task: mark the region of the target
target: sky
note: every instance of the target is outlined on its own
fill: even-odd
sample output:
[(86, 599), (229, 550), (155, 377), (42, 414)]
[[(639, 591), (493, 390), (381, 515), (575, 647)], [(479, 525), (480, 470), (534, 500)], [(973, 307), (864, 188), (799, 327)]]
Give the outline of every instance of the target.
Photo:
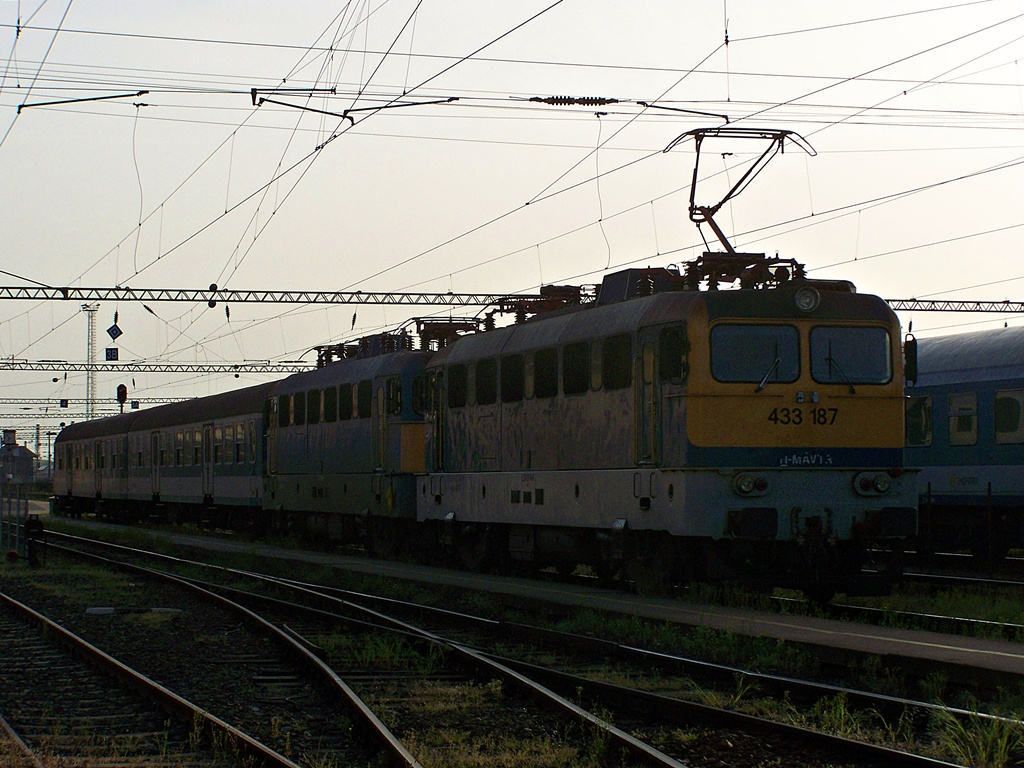
[[(738, 251), (777, 253), (805, 264), (811, 277), (852, 280), (860, 291), (885, 297), (1024, 301), (1024, 1), (834, 3), (740, 0), (710, 2), (533, 0), (505, 3), (456, 0), (363, 0), (348, 3), (174, 2), (0, 0), (0, 285), (200, 289), (534, 293), (543, 284), (593, 284), (622, 267), (680, 265), (719, 245), (687, 218), (694, 142), (674, 140), (692, 129), (723, 126), (794, 131), (813, 149), (813, 156), (792, 143), (714, 217)], [(316, 362), (314, 347), (393, 329), (423, 314), (476, 315), (481, 308), (158, 303), (104, 302), (96, 312), (97, 348), (118, 347), (121, 361), (220, 363), (256, 360)], [(80, 302), (8, 300), (0, 304), (0, 358), (86, 362), (88, 326)], [(5, 370), (1, 424), (24, 432), (71, 418), (49, 401), (86, 397), (86, 374)], [(132, 399), (197, 396), (264, 381), (273, 375), (129, 374), (97, 373), (98, 397), (111, 399), (118, 383), (127, 383)], [(696, 202), (715, 204), (767, 145), (752, 139), (709, 139), (703, 144)], [(1024, 317), (920, 312), (899, 314), (918, 338), (1020, 324)], [(554, 96), (613, 99), (612, 103), (554, 105), (530, 99)], [(123, 335), (113, 343), (105, 332), (116, 318)]]

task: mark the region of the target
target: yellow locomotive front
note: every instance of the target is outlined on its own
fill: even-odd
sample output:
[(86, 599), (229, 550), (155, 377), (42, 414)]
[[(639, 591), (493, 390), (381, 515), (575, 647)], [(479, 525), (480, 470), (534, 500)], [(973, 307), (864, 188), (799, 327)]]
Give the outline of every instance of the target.
[(775, 584), (790, 584), (823, 594), (839, 591), (864, 593), (887, 590), (887, 579), (860, 573), (870, 549), (899, 550), (902, 539), (916, 532), (914, 485), (903, 469), (903, 372), (898, 319), (881, 298), (855, 293), (850, 283), (795, 280), (768, 289), (706, 292), (688, 320), (690, 370), (687, 385), (685, 465), (690, 472), (703, 467), (703, 481), (691, 474), (691, 503), (703, 506), (708, 535), (719, 535), (716, 556), (737, 573), (775, 573)]

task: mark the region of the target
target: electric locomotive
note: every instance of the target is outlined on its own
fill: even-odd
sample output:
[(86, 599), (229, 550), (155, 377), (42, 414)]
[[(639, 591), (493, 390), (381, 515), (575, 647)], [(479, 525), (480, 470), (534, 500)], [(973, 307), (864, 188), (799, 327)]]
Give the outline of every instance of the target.
[[(737, 578), (755, 584), (797, 587), (825, 597), (836, 591), (872, 593), (888, 589), (888, 575), (861, 573), (871, 547), (897, 553), (916, 527), (914, 479), (903, 471), (903, 384), (900, 328), (895, 315), (879, 297), (856, 294), (850, 283), (812, 281), (761, 255), (707, 254), (684, 275), (664, 269), (632, 270), (607, 277), (595, 304), (539, 316), (526, 323), (462, 338), (437, 353), (426, 367), (435, 395), (427, 427), (430, 470), (419, 478), (418, 520), (430, 522), (466, 567), (506, 564), (572, 570), (582, 563), (604, 576), (620, 571), (637, 580)], [(749, 287), (733, 290), (695, 290), (710, 275), (714, 288), (723, 276), (743, 278)]]

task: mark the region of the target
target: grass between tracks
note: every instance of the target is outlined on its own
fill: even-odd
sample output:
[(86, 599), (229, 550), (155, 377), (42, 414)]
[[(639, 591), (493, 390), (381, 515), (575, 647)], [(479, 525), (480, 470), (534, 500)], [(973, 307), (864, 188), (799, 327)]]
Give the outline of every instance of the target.
[[(868, 657), (849, 669), (849, 677), (839, 683), (851, 687), (1000, 715), (1008, 719), (959, 718), (943, 708), (927, 716), (906, 711), (892, 723), (874, 712), (853, 709), (843, 695), (823, 699), (810, 709), (800, 710), (787, 700), (763, 698), (744, 676), (738, 676), (734, 691), (710, 691), (692, 683), (692, 698), (711, 705), (735, 709), (848, 737), (875, 742), (981, 768), (997, 768), (1024, 762), (1024, 691), (1005, 691), (999, 700), (982, 703), (948, 693), (945, 679), (936, 674), (915, 682), (885, 665), (879, 657)], [(820, 679), (823, 672), (818, 658), (795, 645), (769, 638), (752, 637), (700, 627), (687, 627), (633, 617), (581, 609), (555, 608), (546, 611), (488, 594), (367, 575), (302, 564), (301, 579), (507, 620), (528, 623), (739, 667), (807, 679)], [(1024, 604), (1001, 590), (921, 590), (905, 584), (895, 596), (859, 601), (873, 607), (969, 616), (994, 621), (1024, 623)], [(531, 757), (504, 762), (506, 751), (513, 748), (496, 733), (488, 745), (461, 745), (466, 762), (437, 763), (469, 766), (487, 764), (588, 765), (574, 760), (564, 762), (554, 745), (542, 739), (531, 745), (516, 741), (516, 749), (527, 748)], [(256, 554), (221, 554), (204, 550), (198, 557), (236, 568), (295, 577), (295, 564)], [(699, 586), (681, 598), (691, 603), (769, 608), (769, 597)], [(378, 646), (358, 649), (375, 663), (408, 670), (424, 663), (428, 669), (433, 662), (410, 653), (409, 649), (383, 642)], [(181, 555), (181, 550), (140, 530), (118, 529), (112, 532), (88, 532), (122, 543)], [(438, 728), (420, 730), (408, 737), (424, 748), (428, 741), (442, 754), (454, 755), (465, 737), (453, 731)], [(613, 682), (617, 672), (611, 669), (607, 675)], [(681, 732), (678, 738), (684, 741), (690, 736)]]

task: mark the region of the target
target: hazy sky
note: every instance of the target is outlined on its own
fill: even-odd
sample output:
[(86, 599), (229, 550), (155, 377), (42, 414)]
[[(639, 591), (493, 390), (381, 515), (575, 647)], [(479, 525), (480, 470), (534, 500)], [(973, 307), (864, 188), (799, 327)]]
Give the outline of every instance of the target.
[[(662, 152), (678, 135), (721, 119), (640, 106), (639, 102), (728, 116), (731, 125), (793, 130), (807, 139), (817, 156), (789, 147), (716, 219), (739, 250), (769, 252), (803, 261), (813, 277), (851, 279), (861, 291), (892, 298), (1024, 299), (1024, 1), (936, 2), (684, 2), (387, 0), (349, 3), (0, 1), (0, 270), (1, 285), (186, 288), (504, 292), (535, 291), (543, 283), (596, 283), (606, 271), (632, 266), (680, 264), (706, 249), (686, 210), (694, 156), (692, 141)], [(316, 359), (310, 348), (394, 327), (425, 308), (242, 305), (222, 306), (104, 302), (97, 315), (98, 348), (118, 346), (121, 359), (171, 362)], [(86, 320), (79, 303), (9, 301), (0, 307), (0, 356), (24, 359), (86, 360)], [(712, 203), (764, 147), (754, 141), (706, 143), (697, 202)], [(144, 374), (128, 380), (133, 397), (192, 396), (267, 378)], [(85, 397), (85, 375), (3, 373), (7, 397)], [(1024, 318), (922, 313), (901, 318), (920, 336), (1017, 324)], [(556, 95), (618, 99), (605, 106), (549, 106), (529, 99)], [(98, 376), (99, 396), (110, 397), (124, 373)], [(124, 334), (114, 345), (104, 332), (116, 313)], [(13, 424), (23, 431), (41, 420), (35, 409)], [(293, 106), (253, 105), (252, 88), (261, 96)]]

